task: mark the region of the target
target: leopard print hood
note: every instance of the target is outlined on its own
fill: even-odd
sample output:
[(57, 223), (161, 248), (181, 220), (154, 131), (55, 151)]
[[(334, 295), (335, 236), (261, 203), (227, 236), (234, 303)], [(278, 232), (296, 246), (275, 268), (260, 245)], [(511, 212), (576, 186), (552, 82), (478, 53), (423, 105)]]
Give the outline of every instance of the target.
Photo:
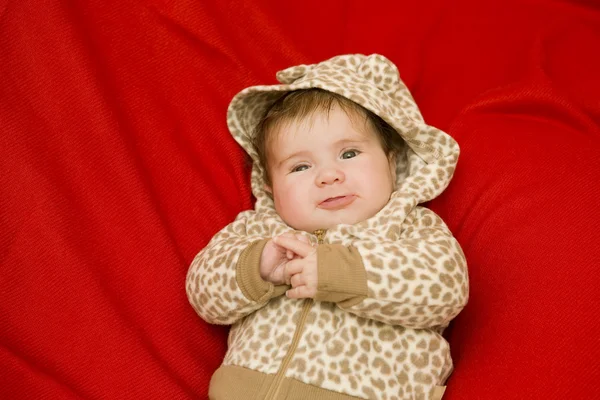
[(257, 200), (255, 206), (257, 212), (269, 213), (274, 211), (273, 201), (263, 188), (263, 166), (259, 164), (257, 154), (252, 145), (252, 138), (256, 126), (270, 106), (287, 92), (300, 89), (318, 88), (339, 94), (359, 104), (379, 116), (395, 129), (407, 145), (397, 158), (397, 174), (396, 190), (392, 196), (392, 201), (384, 208), (395, 207), (408, 211), (418, 204), (426, 202), (436, 197), (445, 190), (453, 175), (459, 154), (459, 147), (454, 139), (442, 131), (426, 124), (411, 94), (399, 76), (398, 68), (384, 56), (377, 54), (368, 55), (354, 54), (338, 56), (316, 64), (290, 67), (277, 73), (278, 85), (265, 85), (249, 87), (238, 93), (230, 103), (227, 116), (228, 127), (232, 135), (251, 157), (253, 161), (252, 176), (252, 191)]

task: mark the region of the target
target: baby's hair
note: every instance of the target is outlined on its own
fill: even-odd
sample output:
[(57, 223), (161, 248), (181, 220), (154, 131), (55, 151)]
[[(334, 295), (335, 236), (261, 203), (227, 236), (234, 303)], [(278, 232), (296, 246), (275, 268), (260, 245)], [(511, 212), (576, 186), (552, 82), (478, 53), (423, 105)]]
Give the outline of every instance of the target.
[(266, 111), (264, 116), (257, 125), (254, 136), (253, 145), (258, 155), (259, 161), (264, 170), (263, 180), (267, 185), (271, 186), (268, 161), (268, 149), (273, 137), (273, 132), (286, 123), (301, 120), (308, 117), (316, 111), (323, 111), (328, 115), (333, 106), (338, 105), (352, 120), (356, 117), (364, 117), (364, 122), (370, 124), (377, 134), (383, 149), (388, 158), (395, 156), (403, 146), (403, 142), (400, 136), (390, 125), (377, 115), (358, 104), (336, 93), (316, 88), (310, 88), (288, 92), (280, 98)]

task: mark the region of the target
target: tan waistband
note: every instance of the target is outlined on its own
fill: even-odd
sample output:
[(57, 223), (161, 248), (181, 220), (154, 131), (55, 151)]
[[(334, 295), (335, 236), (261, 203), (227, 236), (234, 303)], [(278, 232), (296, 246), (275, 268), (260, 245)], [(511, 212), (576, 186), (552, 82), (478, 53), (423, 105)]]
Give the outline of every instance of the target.
[[(263, 400), (275, 378), (275, 374), (266, 374), (237, 366), (221, 366), (213, 375), (210, 383), (209, 394), (209, 400)], [(281, 387), (275, 400), (356, 400), (360, 398), (332, 391), (307, 384), (291, 378), (284, 378), (281, 382)], [(445, 390), (445, 386), (436, 386), (430, 400), (440, 400)]]

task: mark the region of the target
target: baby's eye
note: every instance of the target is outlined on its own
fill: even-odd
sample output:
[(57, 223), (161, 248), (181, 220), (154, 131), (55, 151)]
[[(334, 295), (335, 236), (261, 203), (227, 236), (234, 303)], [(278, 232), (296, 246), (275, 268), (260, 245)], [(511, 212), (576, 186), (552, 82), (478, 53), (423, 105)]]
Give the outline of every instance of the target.
[(309, 168), (308, 167), (307, 165), (299, 165), (292, 168), (291, 172), (300, 172), (305, 170)]
[(342, 155), (342, 159), (348, 159), (356, 157), (359, 153), (357, 150), (347, 150), (349, 151), (345, 151)]

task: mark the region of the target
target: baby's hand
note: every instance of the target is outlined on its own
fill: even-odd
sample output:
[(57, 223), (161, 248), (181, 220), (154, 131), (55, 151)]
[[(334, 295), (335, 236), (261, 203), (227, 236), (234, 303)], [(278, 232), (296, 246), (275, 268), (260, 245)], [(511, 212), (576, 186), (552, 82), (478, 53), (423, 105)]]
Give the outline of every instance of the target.
[(285, 283), (291, 284), (292, 288), (285, 293), (290, 298), (313, 298), (317, 292), (318, 277), (317, 262), (317, 249), (304, 240), (299, 240), (294, 237), (280, 236), (273, 239), (278, 246), (294, 253), (296, 257), (286, 263), (283, 269), (283, 276)]
[[(260, 274), (262, 279), (275, 285), (287, 284), (284, 277), (284, 269), (288, 261), (298, 257), (292, 251), (280, 246), (276, 242), (276, 237), (267, 242), (261, 255), (260, 264)], [(308, 243), (308, 238), (301, 235), (289, 232), (279, 236)]]

